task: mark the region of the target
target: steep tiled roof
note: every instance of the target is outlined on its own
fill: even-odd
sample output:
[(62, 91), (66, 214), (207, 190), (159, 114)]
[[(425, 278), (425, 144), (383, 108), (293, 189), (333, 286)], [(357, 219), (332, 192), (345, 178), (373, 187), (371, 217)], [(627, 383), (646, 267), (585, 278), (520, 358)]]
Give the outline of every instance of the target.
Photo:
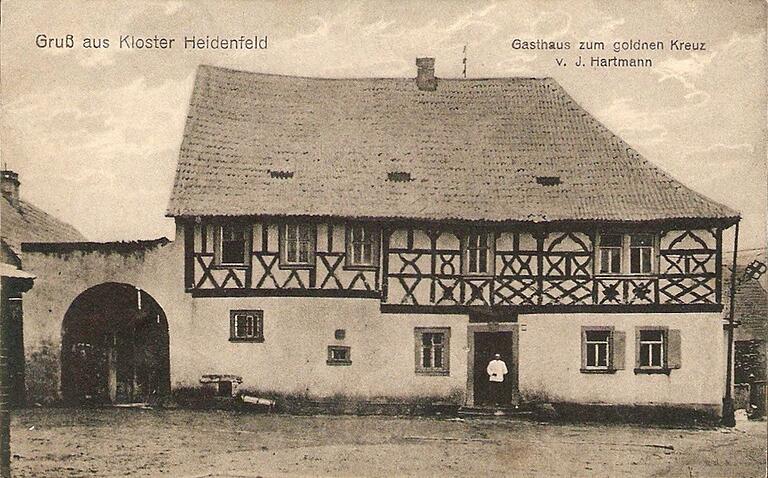
[[(589, 115), (552, 79), (512, 78), (474, 80), (440, 79), (436, 91), (420, 91), (412, 79), (319, 79), (260, 74), (203, 66), (199, 67), (168, 211), (169, 216), (220, 215), (312, 215), (505, 221), (610, 220), (646, 221), (679, 218), (713, 218), (733, 221), (739, 214), (690, 190), (651, 164)], [(560, 177), (560, 185), (539, 185), (536, 177)]]
[[(735, 306), (735, 319), (742, 323), (735, 331), (735, 340), (747, 340), (760, 339), (768, 341), (768, 295), (758, 280), (748, 279), (737, 283)], [(730, 300), (729, 291), (731, 275), (731, 267), (727, 266), (723, 268), (723, 292), (724, 314), (728, 315)], [(737, 278), (742, 277), (745, 267), (740, 265), (737, 269)]]
[(18, 208), (14, 208), (5, 197), (0, 197), (0, 236), (17, 255), (21, 252), (20, 246), (22, 242), (63, 242), (86, 241), (85, 237), (71, 225), (65, 223), (27, 202), (20, 200)]

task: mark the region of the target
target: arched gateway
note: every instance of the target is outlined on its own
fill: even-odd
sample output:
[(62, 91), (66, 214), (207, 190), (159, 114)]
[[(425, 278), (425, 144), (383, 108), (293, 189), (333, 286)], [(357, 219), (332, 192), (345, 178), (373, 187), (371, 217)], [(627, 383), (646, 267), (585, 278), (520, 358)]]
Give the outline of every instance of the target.
[(62, 324), (61, 387), (64, 400), (71, 403), (126, 403), (151, 401), (170, 392), (168, 323), (164, 311), (148, 293), (129, 284), (115, 283), (104, 283), (88, 289), (79, 295), (68, 308)]

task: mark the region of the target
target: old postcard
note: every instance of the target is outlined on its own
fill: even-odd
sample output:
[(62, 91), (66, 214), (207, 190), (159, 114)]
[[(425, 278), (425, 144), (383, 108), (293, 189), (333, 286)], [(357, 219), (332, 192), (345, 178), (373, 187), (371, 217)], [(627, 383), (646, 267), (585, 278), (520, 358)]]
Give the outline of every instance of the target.
[(285, 476), (766, 476), (766, 345), (768, 337), (766, 3), (755, 1), (404, 1), (7, 1), (0, 3), (1, 172), (0, 477), (116, 476), (231, 477)]

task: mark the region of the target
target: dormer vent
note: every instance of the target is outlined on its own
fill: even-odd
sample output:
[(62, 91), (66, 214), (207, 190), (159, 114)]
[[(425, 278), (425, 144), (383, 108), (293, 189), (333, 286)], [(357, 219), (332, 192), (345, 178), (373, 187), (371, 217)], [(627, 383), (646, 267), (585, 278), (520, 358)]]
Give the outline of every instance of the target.
[(410, 172), (389, 172), (387, 176), (387, 181), (400, 182), (409, 182), (413, 181), (413, 179)]
[(269, 171), (271, 179), (272, 178), (281, 179), (288, 179), (293, 178), (295, 172), (291, 171), (281, 171), (271, 170)]
[(536, 182), (541, 185), (546, 186), (555, 186), (561, 184), (561, 180), (559, 176), (536, 176)]

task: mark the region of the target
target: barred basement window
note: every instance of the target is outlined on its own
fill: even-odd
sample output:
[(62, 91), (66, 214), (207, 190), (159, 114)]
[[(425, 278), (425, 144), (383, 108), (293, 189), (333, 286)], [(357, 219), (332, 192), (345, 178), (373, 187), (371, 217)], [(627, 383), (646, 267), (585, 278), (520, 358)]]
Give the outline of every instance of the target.
[(264, 342), (263, 321), (263, 310), (230, 310), (230, 341), (237, 342)]
[(449, 360), (450, 328), (415, 328), (415, 344), (416, 348), (415, 353), (416, 365), (415, 370), (417, 374), (430, 375), (449, 375)]
[(348, 346), (328, 346), (328, 352), (327, 365), (351, 365), (351, 348)]

